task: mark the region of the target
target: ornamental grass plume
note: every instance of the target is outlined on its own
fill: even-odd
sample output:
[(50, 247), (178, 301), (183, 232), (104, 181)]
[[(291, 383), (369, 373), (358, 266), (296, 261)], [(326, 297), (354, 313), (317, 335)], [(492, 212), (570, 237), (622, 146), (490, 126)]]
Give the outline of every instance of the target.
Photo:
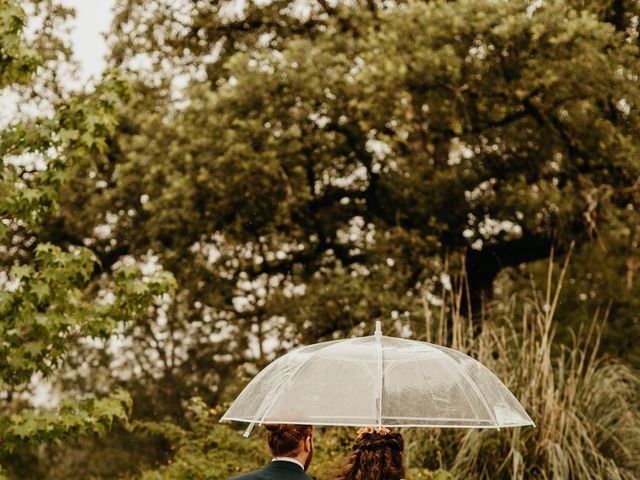
[(431, 325), (432, 313), (425, 301), (425, 319), (427, 332), (435, 332), (435, 342), (460, 350), (472, 356), (489, 368), (503, 381), (521, 402), (536, 424), (536, 428), (515, 428), (502, 431), (491, 430), (447, 431), (414, 431), (412, 444), (431, 445), (434, 451), (427, 463), (450, 470), (456, 478), (475, 479), (593, 479), (630, 480), (640, 478), (640, 372), (618, 360), (599, 356), (598, 352), (602, 329), (605, 325), (608, 311), (596, 312), (588, 327), (575, 332), (570, 346), (555, 342), (556, 324), (554, 317), (568, 265), (569, 254), (554, 285), (554, 267), (552, 254), (549, 263), (545, 295), (533, 294), (524, 302), (516, 302), (515, 296), (499, 309), (490, 307), (484, 312), (481, 331), (476, 333), (470, 315), (462, 316), (460, 306), (465, 290), (464, 274), (459, 277), (458, 286), (448, 293), (448, 315), (443, 304), (438, 320)]

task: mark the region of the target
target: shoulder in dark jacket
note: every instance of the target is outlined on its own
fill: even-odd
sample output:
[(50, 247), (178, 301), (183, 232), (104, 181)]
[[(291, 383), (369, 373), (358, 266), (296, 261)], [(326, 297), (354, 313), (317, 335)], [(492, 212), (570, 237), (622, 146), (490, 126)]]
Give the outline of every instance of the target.
[(234, 477), (229, 480), (311, 480), (299, 465), (286, 461), (281, 461), (277, 460), (270, 463), (261, 469)]

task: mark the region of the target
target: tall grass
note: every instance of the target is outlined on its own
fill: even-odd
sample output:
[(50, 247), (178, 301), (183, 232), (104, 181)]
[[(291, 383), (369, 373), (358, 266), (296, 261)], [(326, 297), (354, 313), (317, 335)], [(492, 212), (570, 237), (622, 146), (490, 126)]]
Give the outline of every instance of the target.
[(435, 312), (424, 301), (426, 340), (455, 348), (472, 356), (489, 368), (505, 383), (521, 402), (536, 424), (536, 428), (517, 428), (500, 431), (490, 430), (453, 431), (417, 430), (410, 433), (409, 453), (412, 463), (419, 462), (431, 468), (443, 467), (462, 479), (640, 479), (640, 373), (620, 361), (599, 357), (598, 350), (602, 330), (606, 323), (607, 311), (599, 312), (585, 322), (588, 326), (575, 333), (571, 345), (558, 345), (555, 339), (557, 321), (554, 317), (567, 271), (569, 255), (558, 272), (554, 271), (553, 255), (549, 263), (547, 280), (542, 294), (534, 284), (529, 297), (524, 299), (513, 297), (505, 303), (490, 306), (483, 311), (480, 333), (471, 315), (463, 315), (460, 307), (466, 291), (464, 273), (458, 276), (452, 291), (443, 291), (447, 301)]

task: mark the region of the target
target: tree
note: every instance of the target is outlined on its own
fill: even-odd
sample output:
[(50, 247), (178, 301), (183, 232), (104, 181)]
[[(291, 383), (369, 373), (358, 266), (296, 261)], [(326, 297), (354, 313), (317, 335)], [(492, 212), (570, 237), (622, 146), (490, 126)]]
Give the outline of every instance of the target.
[[(75, 169), (104, 155), (107, 138), (114, 133), (117, 111), (127, 94), (127, 83), (114, 75), (107, 75), (90, 95), (59, 105), (54, 115), (13, 123), (0, 134), (1, 175), (0, 180), (0, 252), (3, 268), (0, 272), (0, 385), (3, 403), (0, 415), (0, 452), (4, 454), (24, 445), (50, 442), (71, 436), (102, 432), (117, 420), (126, 421), (131, 405), (130, 396), (121, 389), (101, 398), (87, 397), (79, 401), (64, 400), (55, 413), (23, 408), (22, 395), (31, 380), (42, 381), (52, 376), (64, 361), (66, 352), (79, 341), (88, 338), (108, 338), (122, 324), (143, 316), (147, 308), (160, 295), (170, 292), (174, 285), (173, 276), (162, 271), (144, 278), (135, 265), (123, 267), (102, 279), (102, 298), (96, 298), (96, 284), (88, 282), (100, 266), (93, 252), (82, 246), (61, 247), (42, 240), (36, 232), (42, 222), (55, 211), (60, 190)], [(0, 88), (30, 81), (38, 66), (35, 54), (24, 47), (20, 37), (25, 23), (24, 11), (14, 2), (2, 0), (0, 6)]]
[[(200, 149), (208, 137), (212, 148), (200, 156), (230, 151), (215, 129), (230, 125), (247, 135), (234, 132), (235, 150), (240, 139), (261, 166), (249, 170), (227, 189), (254, 180), (270, 155), (278, 157), (267, 177), (276, 188), (255, 192), (255, 202), (228, 206), (209, 227), (229, 229), (227, 219), (238, 220), (233, 231), (244, 230), (241, 242), (259, 236), (269, 222), (284, 223), (309, 218), (305, 210), (336, 211), (345, 219), (359, 214), (388, 228), (396, 226), (436, 241), (428, 251), (468, 249), (467, 266), (472, 297), (490, 293), (492, 281), (501, 268), (548, 256), (551, 244), (563, 249), (570, 239), (589, 241), (603, 225), (624, 214), (627, 205), (634, 205), (638, 171), (633, 136), (637, 133), (636, 96), (637, 49), (607, 23), (585, 10), (580, 12), (557, 2), (536, 10), (517, 5), (502, 7), (456, 3), (449, 6), (412, 4), (405, 13), (396, 9), (351, 9), (311, 3), (312, 15), (301, 20), (290, 13), (289, 2), (274, 2), (263, 8), (251, 3), (239, 17), (225, 18), (223, 4), (204, 6), (189, 18), (172, 18), (184, 31), (158, 46), (159, 34), (136, 40), (137, 52), (163, 47), (170, 61), (192, 66), (198, 54), (222, 42), (224, 52), (213, 63), (222, 74), (207, 74), (214, 94), (183, 115), (185, 121), (208, 129), (198, 133)], [(322, 172), (334, 179), (361, 168), (365, 169), (367, 187), (355, 194), (352, 188), (331, 188), (323, 195), (315, 195), (313, 183)], [(370, 150), (383, 141), (397, 167), (395, 172), (371, 171), (384, 166)], [(322, 233), (317, 254), (335, 248), (335, 226)], [(282, 144), (299, 132), (306, 141), (283, 151)], [(278, 204), (290, 189), (295, 204), (285, 212)], [(283, 136), (264, 145), (258, 143), (266, 135), (282, 131)], [(342, 199), (364, 201), (364, 207), (338, 206)], [(215, 179), (216, 164), (213, 160), (202, 167)], [(375, 34), (362, 34), (368, 24), (380, 25)], [(118, 44), (114, 56), (123, 62), (125, 47)], [(141, 7), (129, 1), (121, 16)], [(167, 10), (159, 6), (157, 14), (171, 24)], [(305, 224), (304, 237), (319, 233)], [(457, 25), (456, 17), (468, 19), (467, 26)], [(351, 69), (360, 70), (354, 80), (348, 80)], [(313, 156), (311, 168), (300, 159)], [(237, 188), (238, 203), (242, 203), (243, 188)], [(191, 59), (176, 52), (186, 48)], [(200, 209), (213, 209), (203, 200)], [(250, 114), (246, 124), (236, 122)]]

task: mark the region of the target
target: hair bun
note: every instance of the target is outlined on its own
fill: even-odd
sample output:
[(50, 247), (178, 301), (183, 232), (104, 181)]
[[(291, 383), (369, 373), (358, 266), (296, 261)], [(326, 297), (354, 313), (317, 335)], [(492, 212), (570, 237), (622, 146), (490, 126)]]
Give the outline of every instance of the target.
[(388, 448), (402, 452), (404, 449), (404, 443), (401, 434), (397, 432), (391, 432), (383, 434), (375, 432), (365, 432), (356, 439), (356, 447), (362, 449), (375, 449)]
[(265, 424), (264, 427), (270, 432), (275, 433), (279, 433), (283, 430), (283, 426), (280, 424)]

